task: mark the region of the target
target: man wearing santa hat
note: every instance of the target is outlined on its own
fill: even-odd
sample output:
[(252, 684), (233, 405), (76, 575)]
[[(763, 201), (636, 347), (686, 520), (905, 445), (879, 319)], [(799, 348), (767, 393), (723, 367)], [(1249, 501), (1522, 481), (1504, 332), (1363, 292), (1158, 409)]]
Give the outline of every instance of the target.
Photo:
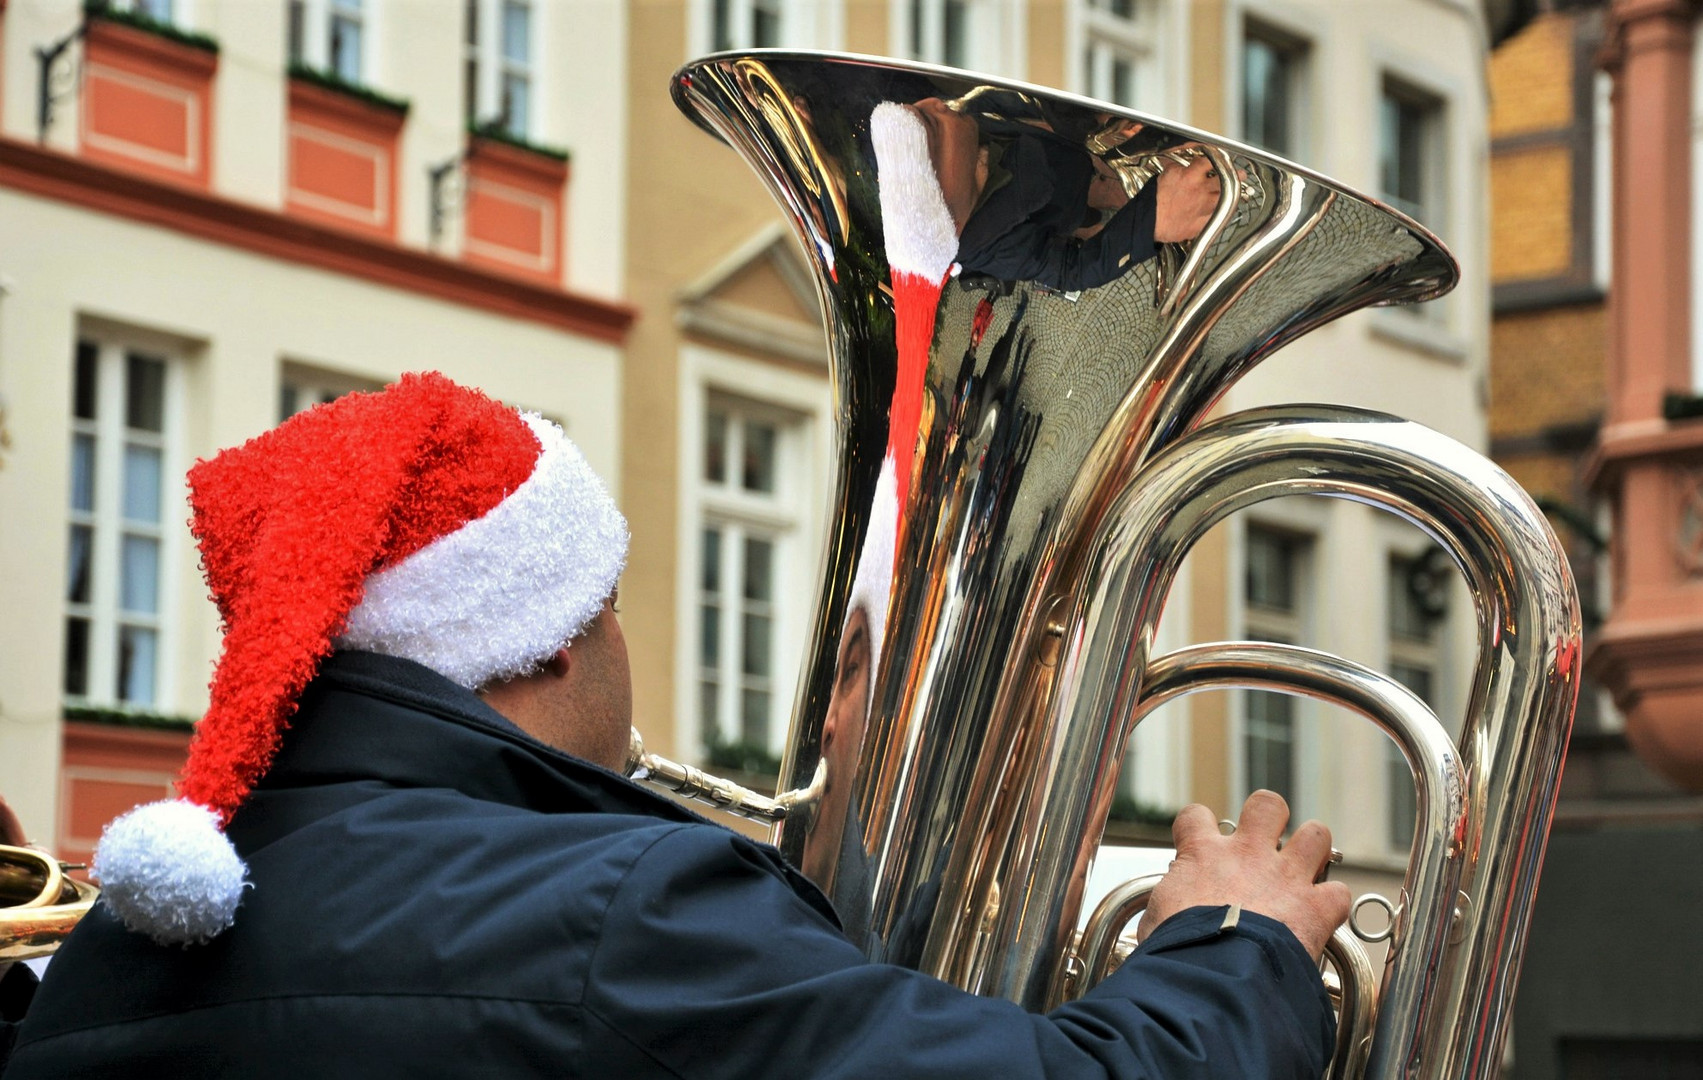
[(5, 1080), (63, 1076), (300, 1078), (466, 1076), (685, 1077), (1235, 1077), (1319, 1075), (1335, 1026), (1314, 962), (1349, 902), (1341, 884), (1314, 884), (1330, 848), (1328, 832), (1309, 823), (1278, 849), (1288, 809), (1270, 792), (1249, 799), (1237, 834), (1222, 837), (1204, 807), (1178, 816), (1179, 859), (1150, 907), (1142, 949), (1083, 999), (1043, 1016), (963, 992), (917, 972), (870, 962), (844, 937), (823, 895), (772, 849), (712, 823), (620, 776), (631, 719), (626, 647), (612, 606), (627, 547), (627, 527), (604, 486), (557, 427), (431, 374), (317, 408), (190, 471), (192, 526), (224, 625), (224, 646), (176, 799), (139, 808), (108, 827), (95, 859), (105, 896), (56, 956), (22, 1026)]

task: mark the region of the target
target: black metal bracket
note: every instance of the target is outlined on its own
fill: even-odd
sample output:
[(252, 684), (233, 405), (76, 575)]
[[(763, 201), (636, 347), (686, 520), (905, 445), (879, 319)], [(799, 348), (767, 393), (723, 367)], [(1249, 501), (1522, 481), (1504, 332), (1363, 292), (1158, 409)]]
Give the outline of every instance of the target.
[(458, 201), (465, 195), (465, 181), (457, 187), (451, 187), (451, 180), (456, 177), (471, 152), (470, 148), (461, 151), (440, 163), (428, 166), (429, 190), (429, 246), (435, 248), (441, 239), (446, 219), (451, 208), (451, 199)]
[(447, 218), (454, 201), (465, 197), (465, 181), (458, 190), (452, 188), (450, 181), (477, 152), (480, 140), (488, 131), (499, 130), (506, 121), (506, 108), (504, 113), (487, 121), (470, 125), (467, 143), (463, 150), (439, 163), (427, 167), (429, 183), (429, 246), (435, 248), (441, 239)]
[(73, 31), (49, 46), (35, 48), (34, 53), (38, 63), (38, 142), (45, 142), (54, 119), (54, 104), (74, 94), (75, 76), (68, 79), (73, 88), (69, 93), (62, 89), (56, 94), (54, 82), (54, 72), (61, 60), (69, 60), (68, 54), (69, 47), (86, 34), (88, 24), (86, 19)]

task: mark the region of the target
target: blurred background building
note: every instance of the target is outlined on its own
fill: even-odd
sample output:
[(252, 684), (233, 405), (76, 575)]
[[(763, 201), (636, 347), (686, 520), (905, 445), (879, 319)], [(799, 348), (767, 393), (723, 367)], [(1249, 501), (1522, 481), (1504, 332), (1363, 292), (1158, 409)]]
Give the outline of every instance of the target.
[(338, 392), (382, 385), (407, 369), (434, 368), (564, 423), (602, 474), (619, 484), (622, 343), (635, 314), (623, 298), (624, 236), (627, 131), (620, 105), (626, 25), (620, 5), (420, 4), (392, 7), (353, 0), (134, 2), (86, 8), (70, 0), (17, 0), (0, 9), (0, 376), (6, 444), (0, 482), (0, 786), (35, 837), (80, 858), (115, 812), (166, 793), (182, 757), (187, 719), (199, 714), (218, 641), (217, 617), (200, 582), (181, 477), (191, 463)]
[[(1462, 287), (1431, 305), (1355, 313), (1285, 348), (1232, 390), (1222, 408), (1323, 400), (1402, 414), (1494, 455), (1539, 498), (1567, 545), (1604, 647), (1596, 649), (1547, 881), (1589, 879), (1601, 848), (1616, 860), (1586, 906), (1544, 903), (1521, 997), (1519, 1075), (1556, 1076), (1564, 1042), (1585, 1062), (1618, 1039), (1697, 1040), (1703, 1033), (1603, 975), (1604, 956), (1575, 946), (1654, 862), (1654, 901), (1624, 932), (1681, 922), (1699, 906), (1699, 805), (1635, 759), (1695, 785), (1703, 727), (1685, 694), (1703, 681), (1698, 416), (1691, 333), (1693, 180), (1695, 8), (1683, 0), (1564, 3), (1409, 0), (131, 0), (89, 10), (70, 0), (0, 0), (0, 787), (36, 838), (76, 858), (114, 814), (169, 789), (218, 646), (217, 620), (200, 584), (180, 478), (190, 463), (320, 400), (429, 367), (561, 421), (616, 490), (635, 534), (621, 604), (633, 655), (637, 720), (651, 748), (762, 784), (779, 762), (815, 585), (834, 413), (814, 285), (784, 221), (746, 166), (677, 113), (665, 88), (680, 63), (714, 49), (777, 46), (887, 54), (991, 72), (1096, 96), (1261, 146), (1403, 208), (1440, 234), (1462, 262)], [(1250, 636), (1317, 646), (1392, 673), (1459, 730), (1476, 650), (1472, 599), (1428, 539), (1394, 519), (1348, 502), (1286, 499), (1237, 516), (1202, 541), (1174, 591), (1159, 646)], [(1171, 811), (1191, 800), (1229, 809), (1255, 787), (1272, 787), (1335, 828), (1351, 885), (1395, 895), (1414, 823), (1410, 778), (1387, 739), (1363, 722), (1287, 696), (1200, 694), (1153, 716), (1138, 733), (1111, 832), (1120, 841), (1163, 838)]]
[(1694, 167), (1702, 129), (1696, 4), (1616, 1), (1553, 4), (1492, 57), (1491, 170), (1493, 212), (1492, 453), (1544, 506), (1573, 559), (1588, 625), (1587, 673), (1516, 1005), (1514, 1077), (1703, 1077), (1703, 933), (1690, 915), (1703, 899), (1703, 697), (1703, 644), (1696, 540), (1698, 420), (1694, 302), (1699, 171)]

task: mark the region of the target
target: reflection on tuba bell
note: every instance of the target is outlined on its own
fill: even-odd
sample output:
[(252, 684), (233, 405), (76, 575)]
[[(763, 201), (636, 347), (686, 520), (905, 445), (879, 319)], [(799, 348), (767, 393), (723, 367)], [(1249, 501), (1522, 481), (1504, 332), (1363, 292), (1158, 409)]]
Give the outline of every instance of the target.
[[(1313, 696), (1360, 712), (1396, 739), (1416, 778), (1418, 826), (1381, 976), (1345, 931), (1329, 952), (1340, 989), (1337, 1076), (1488, 1078), (1497, 1071), (1578, 684), (1581, 625), (1564, 554), (1534, 504), (1495, 466), (1448, 438), (1391, 417), (1326, 405), (1264, 409), (1205, 423), (1210, 407), (1253, 365), (1305, 331), (1362, 306), (1433, 299), (1457, 283), (1456, 262), (1424, 226), (1310, 171), (1255, 150), (1106, 104), (944, 69), (851, 57), (764, 52), (704, 58), (675, 75), (676, 103), (750, 162), (783, 207), (815, 269), (832, 353), (840, 447), (821, 593), (777, 800), (766, 802), (669, 768), (664, 782), (775, 820), (776, 843), (828, 892), (864, 953), (1037, 1009), (1081, 993), (1116, 959), (1118, 933), (1145, 901), (1141, 884), (1115, 892), (1077, 935), (1083, 889), (1133, 728), (1154, 705), (1204, 687), (1252, 687)], [(1238, 508), (1287, 494), (1323, 494), (1381, 506), (1426, 530), (1459, 564), (1477, 601), (1481, 655), (1460, 740), (1452, 739), (1422, 702), (1386, 677), (1321, 653), (1266, 643), (1223, 643), (1152, 657), (1155, 628), (1178, 564), (1203, 532)], [(1183, 237), (1158, 236), (1154, 206), (1170, 169), (1215, 186), (1213, 209)]]

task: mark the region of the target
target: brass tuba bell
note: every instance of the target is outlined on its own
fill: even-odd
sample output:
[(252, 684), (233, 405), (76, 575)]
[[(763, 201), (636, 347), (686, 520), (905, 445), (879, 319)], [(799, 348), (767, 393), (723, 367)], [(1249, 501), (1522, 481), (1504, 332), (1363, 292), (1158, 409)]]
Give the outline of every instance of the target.
[[(1207, 423), (1207, 413), (1237, 377), (1294, 337), (1359, 307), (1433, 299), (1457, 283), (1457, 264), (1434, 235), (1410, 218), (1289, 161), (1116, 106), (948, 69), (846, 56), (759, 52), (706, 57), (676, 73), (676, 104), (748, 160), (781, 204), (814, 268), (831, 350), (840, 447), (821, 593), (781, 779), (792, 790), (766, 804), (723, 789), (711, 797), (776, 821), (775, 842), (828, 892), (864, 953), (1039, 1010), (1083, 991), (1103, 970), (1141, 890), (1118, 892), (1077, 936), (1083, 890), (1132, 729), (1154, 704), (1204, 687), (1247, 686), (1311, 695), (1360, 711), (1395, 737), (1415, 775), (1419, 824), (1381, 978), (1343, 933), (1330, 954), (1343, 988), (1337, 1074), (1486, 1080), (1496, 1075), (1578, 685), (1581, 635), (1577, 599), (1564, 554), (1532, 501), (1496, 466), (1446, 437), (1389, 416), (1323, 405), (1262, 409)], [(1151, 656), (1164, 597), (1188, 548), (1218, 520), (1261, 499), (1322, 493), (1381, 506), (1426, 530), (1459, 564), (1477, 603), (1481, 655), (1460, 740), (1391, 679), (1321, 653), (1266, 643), (1228, 643)], [(1216, 183), (1211, 212), (1189, 236), (1158, 236), (1153, 193), (1172, 169)], [(690, 794), (694, 781), (676, 766), (667, 783)]]

